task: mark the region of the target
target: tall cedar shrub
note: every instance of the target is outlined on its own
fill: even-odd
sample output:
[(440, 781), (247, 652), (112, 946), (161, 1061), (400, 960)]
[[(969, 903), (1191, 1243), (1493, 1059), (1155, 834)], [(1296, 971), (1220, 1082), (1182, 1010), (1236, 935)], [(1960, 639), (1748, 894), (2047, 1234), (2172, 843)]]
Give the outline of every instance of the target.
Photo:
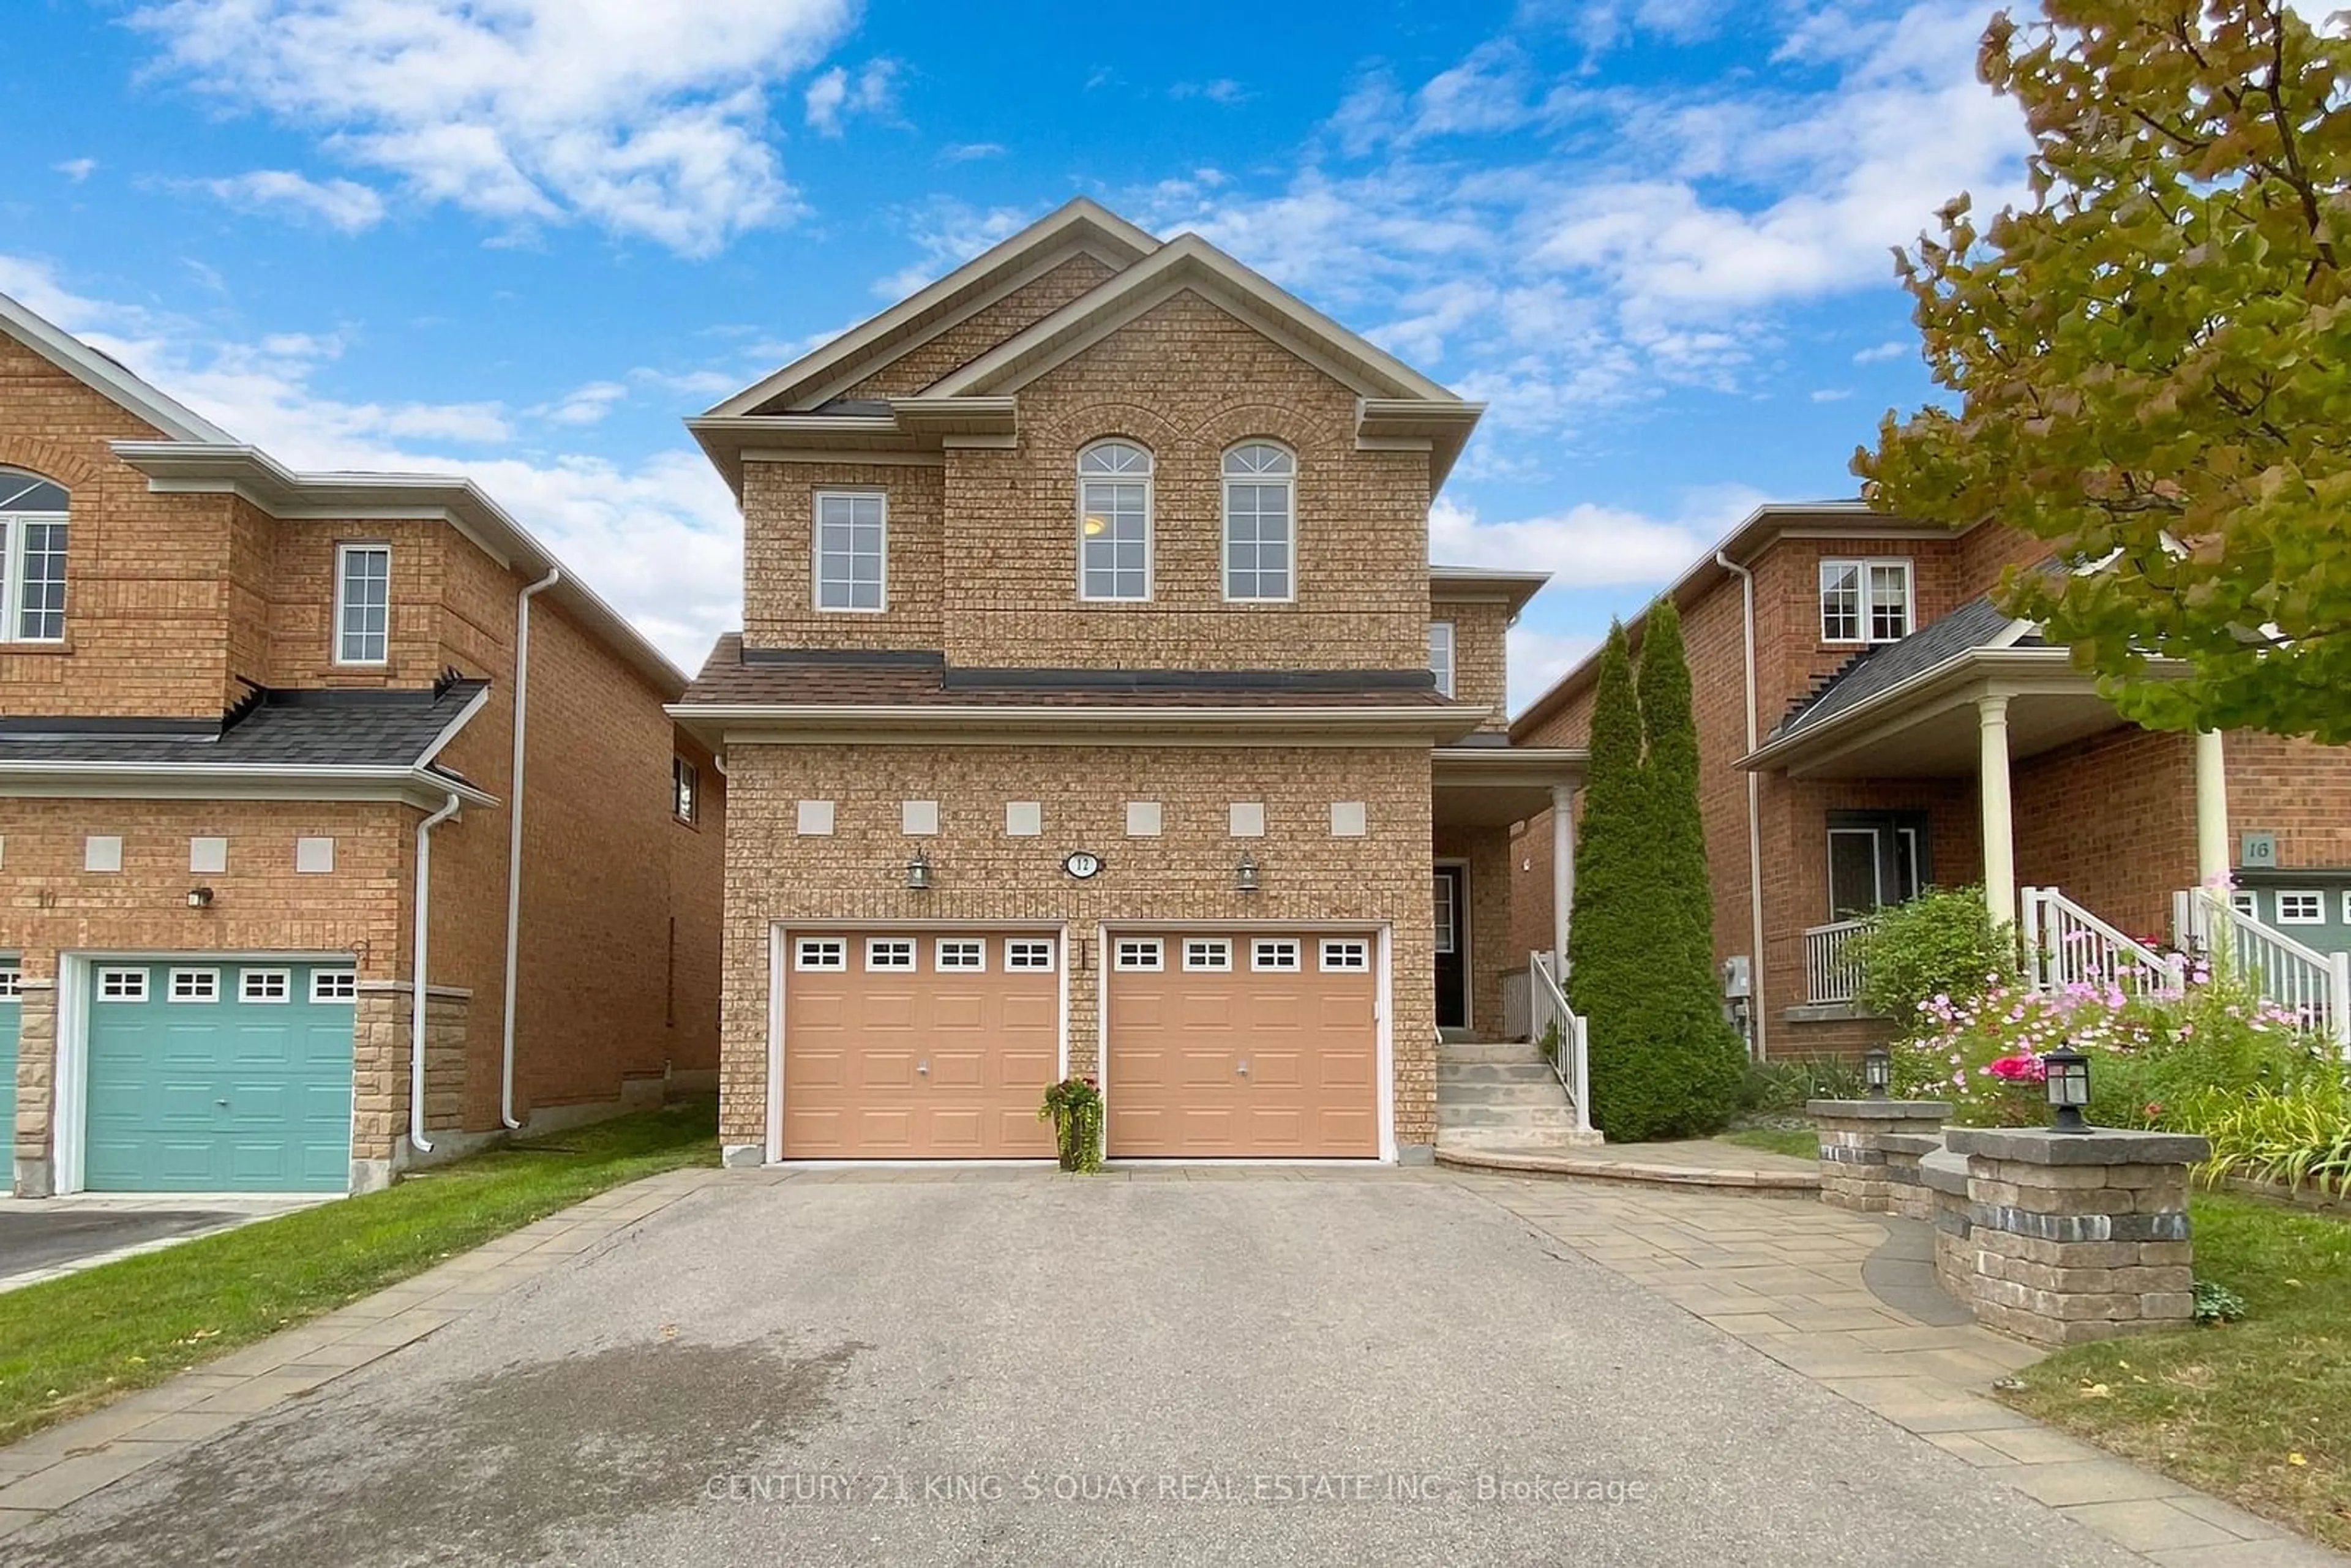
[(1714, 998), (1711, 905), (1697, 797), (1698, 758), (1689, 679), (1677, 616), (1669, 603), (1651, 612), (1637, 686), (1623, 629), (1614, 625), (1604, 651), (1595, 695), (1570, 942), (1570, 998), (1588, 1021), (1593, 1119), (1604, 1134), (1619, 1143), (1718, 1131), (1736, 1111), (1744, 1057)]

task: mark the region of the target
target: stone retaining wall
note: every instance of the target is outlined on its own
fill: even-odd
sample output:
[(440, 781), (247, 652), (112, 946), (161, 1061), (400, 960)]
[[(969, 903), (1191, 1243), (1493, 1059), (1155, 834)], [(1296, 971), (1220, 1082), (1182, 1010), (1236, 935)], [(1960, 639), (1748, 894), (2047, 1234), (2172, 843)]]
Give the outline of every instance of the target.
[(1947, 1103), (1865, 1099), (1845, 1101), (1818, 1100), (1807, 1102), (1806, 1111), (1818, 1127), (1822, 1202), (1855, 1212), (1898, 1214), (1924, 1219), (1928, 1208), (1918, 1178), (1918, 1160), (1941, 1145), (1940, 1126), (1951, 1110)]

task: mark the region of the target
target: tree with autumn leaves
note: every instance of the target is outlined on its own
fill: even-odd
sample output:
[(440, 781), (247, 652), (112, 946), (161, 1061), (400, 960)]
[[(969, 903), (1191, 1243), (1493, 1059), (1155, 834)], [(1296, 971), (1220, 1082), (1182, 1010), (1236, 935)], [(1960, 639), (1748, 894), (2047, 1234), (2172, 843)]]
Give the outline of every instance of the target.
[(1958, 527), (1992, 518), (2031, 533), (2084, 569), (2069, 575), (2011, 570), (1999, 591), (2002, 607), (2040, 622), (2096, 674), (2126, 716), (2152, 727), (2252, 728), (2351, 742), (2351, 317), (2344, 268), (2351, 238), (2351, 39), (2271, 0), (2049, 0), (2040, 20), (1996, 16), (1981, 40), (1980, 75), (2022, 108), (2032, 139), (2029, 203), (1980, 220), (1964, 193), (1938, 214), (1939, 231), (1897, 256), (1935, 379), (1961, 402), (1886, 420), (1876, 449), (1859, 452), (1854, 466), (1882, 509)]

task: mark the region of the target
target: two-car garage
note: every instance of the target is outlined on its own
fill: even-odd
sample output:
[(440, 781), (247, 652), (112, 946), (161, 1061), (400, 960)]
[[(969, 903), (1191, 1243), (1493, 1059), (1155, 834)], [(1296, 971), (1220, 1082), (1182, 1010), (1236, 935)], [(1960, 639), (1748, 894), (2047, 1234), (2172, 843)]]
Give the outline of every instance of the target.
[(771, 1111), (771, 1155), (789, 1160), (1050, 1158), (1053, 1138), (1036, 1114), (1047, 1086), (1069, 1071), (1071, 986), (1096, 1005), (1098, 1077), (1106, 1101), (1105, 1154), (1113, 1158), (1378, 1158), (1384, 1150), (1378, 932), (1368, 930), (1150, 930), (1113, 926), (1084, 940), (1061, 929), (931, 928), (781, 931), (778, 943), (780, 1096)]

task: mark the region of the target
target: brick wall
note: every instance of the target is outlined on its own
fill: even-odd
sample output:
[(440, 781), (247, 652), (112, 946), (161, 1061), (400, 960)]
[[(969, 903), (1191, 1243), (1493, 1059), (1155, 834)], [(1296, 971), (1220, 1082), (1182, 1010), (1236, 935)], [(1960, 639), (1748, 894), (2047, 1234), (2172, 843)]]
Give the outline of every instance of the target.
[(2123, 727), (2015, 763), (2011, 773), (2018, 884), (2055, 887), (2131, 936), (2167, 937), (2171, 926), (2171, 894), (2196, 883), (2193, 739), (2187, 735)]
[(1113, 274), (1110, 267), (1092, 256), (1079, 254), (872, 372), (841, 395), (853, 400), (914, 394), (1085, 293)]
[(1489, 732), (1506, 732), (1509, 727), (1507, 690), (1507, 632), (1510, 616), (1506, 604), (1432, 599), (1429, 610), (1430, 620), (1449, 622), (1454, 625), (1455, 698), (1460, 702), (1489, 705), (1491, 711), (1479, 727)]
[[(1396, 1138), (1405, 1145), (1434, 1142), (1433, 959), (1429, 917), (1430, 766), (1426, 752), (1412, 748), (776, 746), (737, 744), (729, 751), (721, 1138), (728, 1144), (764, 1145), (770, 922), (798, 919), (984, 919), (996, 925), (1068, 922), (1082, 946), (1070, 977), (1071, 1071), (1095, 1071), (1100, 922), (1106, 920), (1392, 920)], [(900, 832), (902, 800), (939, 800), (941, 834), (912, 840)], [(1340, 800), (1365, 801), (1370, 832), (1358, 840), (1329, 835), (1329, 803)], [(1125, 837), (1125, 801), (1160, 800), (1165, 831), (1155, 840)], [(1009, 800), (1040, 800), (1045, 828), (1040, 837), (1006, 837), (1004, 808)], [(798, 800), (834, 800), (835, 834), (821, 839), (797, 835)], [(1264, 802), (1268, 836), (1241, 841), (1228, 837), (1230, 802)], [(1064, 853), (1081, 846), (1103, 854), (1106, 868), (1092, 882), (1074, 882), (1060, 867)], [(935, 886), (919, 894), (904, 887), (904, 864), (917, 848), (933, 862)], [(1233, 889), (1233, 867), (1245, 849), (1260, 862), (1263, 888), (1252, 896)]]
[[(944, 551), (943, 493), (946, 470), (936, 465), (754, 461), (744, 465), (745, 570), (745, 642), (755, 648), (939, 648), (944, 644), (940, 611)], [(818, 490), (836, 488), (881, 490), (886, 497), (885, 608), (882, 612), (822, 612), (813, 608), (814, 501)]]
[(2351, 867), (2351, 747), (2320, 746), (2311, 742), (2248, 732), (2231, 732), (2223, 737), (2223, 753), (2228, 782), (2231, 857), (2236, 856), (2240, 837), (2250, 831), (2276, 833), (2279, 867), (2289, 870)]

